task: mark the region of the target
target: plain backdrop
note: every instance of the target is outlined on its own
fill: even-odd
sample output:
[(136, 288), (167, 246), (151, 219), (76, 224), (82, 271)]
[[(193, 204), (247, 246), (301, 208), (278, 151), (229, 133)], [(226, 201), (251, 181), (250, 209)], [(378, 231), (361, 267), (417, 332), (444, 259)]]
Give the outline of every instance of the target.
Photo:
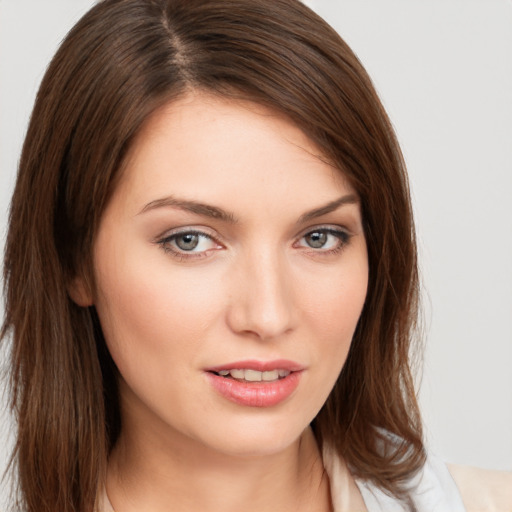
[[(420, 396), (429, 445), (447, 461), (512, 471), (512, 1), (506, 0), (313, 0), (306, 2), (333, 25), (354, 50), (368, 70), (395, 127), (408, 165), (417, 224), (423, 285), (426, 346)], [(0, 233), (4, 242), (8, 205), (13, 186), (20, 149), (39, 82), (56, 47), (76, 20), (95, 2), (87, 0), (0, 0)], [(0, 469), (6, 465), (12, 423), (4, 412), (0, 426)]]

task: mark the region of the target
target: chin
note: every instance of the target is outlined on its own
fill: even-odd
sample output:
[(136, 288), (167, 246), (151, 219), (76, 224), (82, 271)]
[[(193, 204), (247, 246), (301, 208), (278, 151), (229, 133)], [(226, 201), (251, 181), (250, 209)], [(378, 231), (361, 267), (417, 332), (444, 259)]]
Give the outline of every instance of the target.
[(309, 426), (309, 421), (302, 418), (292, 421), (291, 414), (283, 414), (280, 418), (264, 419), (247, 416), (243, 418), (232, 419), (228, 422), (214, 427), (211, 423), (207, 436), (203, 436), (202, 442), (207, 445), (216, 452), (235, 457), (255, 457), (276, 455), (284, 451), (297, 442), (303, 433)]

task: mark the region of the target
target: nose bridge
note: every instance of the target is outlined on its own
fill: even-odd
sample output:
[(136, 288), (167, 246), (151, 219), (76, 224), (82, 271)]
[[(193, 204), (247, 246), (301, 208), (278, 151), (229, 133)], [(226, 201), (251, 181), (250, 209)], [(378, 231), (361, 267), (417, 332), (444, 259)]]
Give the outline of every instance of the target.
[(233, 329), (238, 332), (250, 332), (262, 339), (274, 338), (293, 328), (294, 320), (294, 314), (293, 293), (291, 287), (290, 271), (285, 255), (274, 247), (266, 246), (247, 252), (238, 264), (237, 278), (234, 283), (235, 290), (230, 312), (230, 322)]

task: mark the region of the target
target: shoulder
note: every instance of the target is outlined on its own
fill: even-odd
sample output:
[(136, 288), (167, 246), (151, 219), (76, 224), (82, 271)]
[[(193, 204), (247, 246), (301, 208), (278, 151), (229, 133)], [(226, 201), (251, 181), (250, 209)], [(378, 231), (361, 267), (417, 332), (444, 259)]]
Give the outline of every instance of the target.
[[(404, 512), (412, 510), (419, 512), (512, 512), (512, 472), (486, 470), (465, 466), (447, 464), (437, 456), (427, 451), (426, 461), (420, 470), (402, 483), (407, 492), (407, 499), (399, 500), (388, 494), (369, 480), (354, 478), (364, 504), (361, 508), (352, 508), (334, 507), (334, 510), (366, 510), (372, 512)], [(340, 493), (342, 479), (340, 475), (348, 473), (337, 460), (341, 458), (332, 447), (324, 447), (323, 453), (325, 467), (331, 481), (331, 491), (334, 505), (336, 505), (336, 496), (346, 494), (346, 488)], [(390, 441), (395, 441), (391, 436)]]
[[(455, 483), (444, 462), (429, 453), (426, 462), (420, 470), (402, 482), (406, 495), (403, 499), (389, 494), (376, 484), (369, 480), (351, 476), (341, 456), (331, 447), (323, 447), (324, 466), (329, 477), (331, 486), (331, 495), (335, 512), (345, 510), (365, 510), (369, 512), (407, 512), (413, 510), (417, 512), (465, 512), (463, 501)], [(354, 482), (350, 490), (349, 480)], [(346, 502), (350, 496), (349, 507)]]
[(467, 466), (455, 465), (448, 465), (448, 469), (458, 488), (462, 497), (465, 506), (468, 512), (478, 512), (482, 511), (497, 512), (508, 512), (512, 511), (512, 472), (486, 470)]

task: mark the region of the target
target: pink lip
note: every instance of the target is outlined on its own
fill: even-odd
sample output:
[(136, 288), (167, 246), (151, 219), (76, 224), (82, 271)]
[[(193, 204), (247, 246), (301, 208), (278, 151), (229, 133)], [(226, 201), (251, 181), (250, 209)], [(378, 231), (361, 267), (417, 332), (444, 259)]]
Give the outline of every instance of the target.
[(209, 372), (218, 372), (223, 370), (240, 369), (250, 369), (258, 371), (271, 371), (277, 369), (283, 369), (292, 372), (300, 371), (304, 369), (304, 366), (290, 360), (280, 359), (279, 360), (267, 361), (250, 360), (238, 361), (204, 369)]
[[(277, 360), (268, 362), (254, 361), (239, 361), (206, 369), (206, 375), (213, 388), (225, 398), (239, 405), (254, 407), (272, 407), (286, 400), (296, 389), (300, 381), (304, 367), (292, 361), (286, 360)], [(212, 373), (230, 369), (251, 369), (259, 371), (271, 371), (277, 369), (284, 369), (291, 372), (288, 376), (272, 382), (243, 382)]]

